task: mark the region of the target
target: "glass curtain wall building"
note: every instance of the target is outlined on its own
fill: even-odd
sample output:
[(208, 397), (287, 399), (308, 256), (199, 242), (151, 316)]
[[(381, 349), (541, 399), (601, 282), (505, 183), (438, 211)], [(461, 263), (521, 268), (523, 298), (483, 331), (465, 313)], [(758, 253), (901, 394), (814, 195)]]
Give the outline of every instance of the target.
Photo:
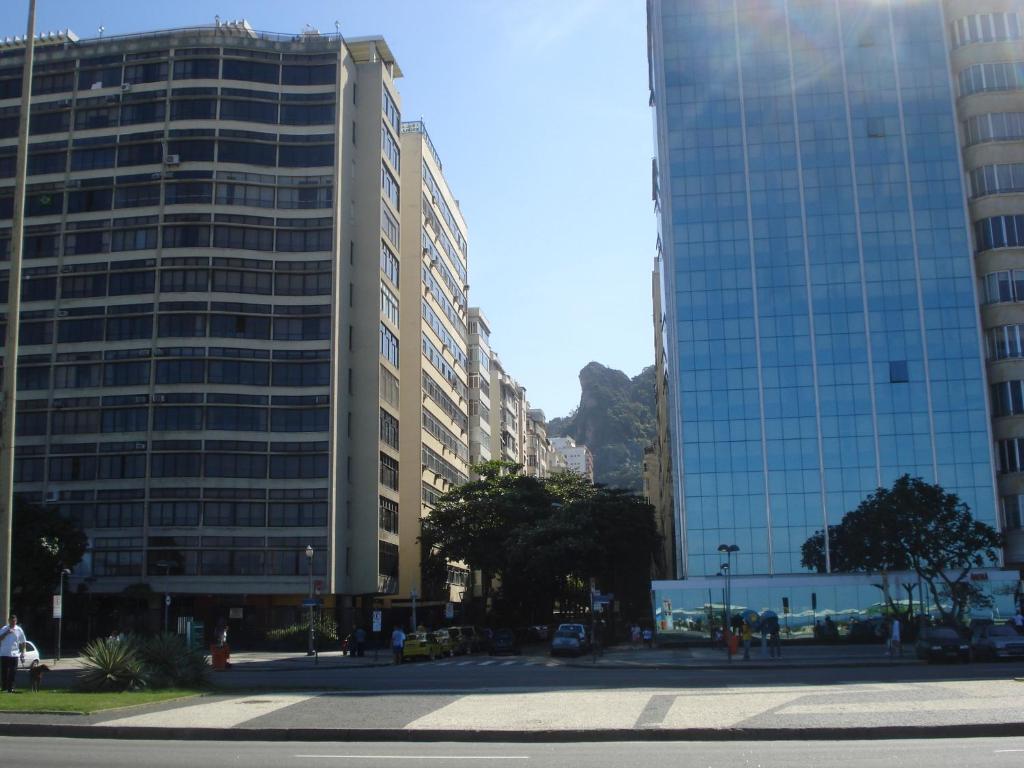
[(982, 521), (1000, 528), (981, 336), (946, 21), (940, 0), (649, 0), (648, 9), (651, 88), (658, 150), (654, 178), (660, 230), (677, 525), (677, 578), (715, 577), (723, 561), (719, 544), (739, 545), (731, 564), (733, 576), (800, 574), (800, 545), (815, 532), (837, 522), (870, 492), (907, 472), (956, 492)]

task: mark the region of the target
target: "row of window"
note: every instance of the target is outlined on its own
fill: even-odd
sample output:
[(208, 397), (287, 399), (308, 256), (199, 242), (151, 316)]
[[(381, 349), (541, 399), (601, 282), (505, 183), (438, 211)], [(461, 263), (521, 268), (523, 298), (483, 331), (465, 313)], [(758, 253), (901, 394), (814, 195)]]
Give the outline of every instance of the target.
[(400, 149), (398, 143), (385, 122), (381, 125), (382, 147), (382, 151), (396, 171), (400, 172)]
[[(157, 315), (157, 338), (203, 337), (272, 340), (330, 340), (331, 325), (330, 317), (264, 317), (236, 314), (175, 313)], [(22, 320), (19, 330), (20, 342), (25, 345), (46, 345), (54, 343), (78, 343), (152, 338), (153, 332), (153, 315), (130, 317), (104, 318), (71, 317), (57, 321), (54, 335), (54, 320), (31, 321)], [(395, 357), (397, 361), (397, 339), (394, 339)]]
[(397, 257), (388, 245), (382, 239), (380, 259), (381, 271), (397, 288), (399, 286), (400, 274), (400, 263)]
[(434, 415), (425, 409), (422, 412), (423, 429), (434, 437), (448, 450), (455, 454), (464, 461), (468, 461), (469, 453), (466, 443), (438, 420)]
[(380, 451), (379, 456), (379, 481), (382, 486), (397, 491), (399, 488), (399, 464), (398, 460)]
[(425, 160), (422, 164), (422, 172), (424, 183), (430, 192), (431, 198), (428, 203), (432, 202), (440, 208), (441, 214), (454, 236), (458, 246), (459, 253), (455, 253), (453, 248), (445, 247), (459, 271), (464, 283), (467, 279), (464, 264), (466, 259), (467, 243), (446, 201), (441, 188), (435, 179)]
[(380, 313), (391, 322), (395, 327), (399, 327), (399, 301), (397, 296), (382, 281), (380, 287)]
[[(173, 527), (223, 526), (258, 527), (327, 526), (328, 505), (326, 501), (273, 501), (269, 503), (248, 501), (184, 501), (150, 501), (149, 506), (148, 522), (150, 526)], [(61, 504), (58, 508), (61, 515), (75, 520), (84, 528), (123, 528), (142, 527), (146, 518), (146, 504), (142, 501)], [(271, 548), (288, 545), (287, 539), (271, 537), (267, 540)]]
[(976, 246), (979, 251), (998, 248), (1015, 247), (1024, 247), (1024, 215), (1007, 215), (978, 220), (974, 225)]
[(1019, 358), (1024, 356), (1024, 345), (1022, 345), (1022, 332), (1024, 332), (1024, 325), (1009, 325), (989, 329), (985, 331), (988, 360), (999, 360), (1011, 358)]
[(1020, 495), (1008, 495), (1002, 497), (1004, 524), (1004, 530), (1019, 530), (1024, 528), (1024, 496)]
[(55, 435), (103, 434), (144, 432), (221, 430), (228, 431), (285, 432), (327, 432), (329, 428), (329, 409), (325, 407), (296, 408), (292, 407), (266, 407), (215, 405), (162, 405), (152, 407), (152, 420), (149, 407), (144, 404), (135, 407), (99, 408), (89, 410), (17, 411), (16, 430), (19, 436), (45, 436), (50, 422), (49, 434)]
[[(50, 189), (39, 191), (30, 190), (26, 198), (25, 215), (29, 218), (39, 216), (58, 216), (65, 212), (64, 200), (67, 199), (66, 213), (106, 212), (118, 209), (160, 205), (162, 188), (164, 205), (178, 205), (215, 204), (230, 206), (246, 206), (292, 210), (329, 209), (332, 203), (333, 186), (319, 177), (310, 177), (310, 182), (302, 186), (279, 187), (242, 183), (238, 181), (220, 181), (215, 185), (209, 181), (168, 181), (164, 185), (154, 184), (123, 186), (113, 189), (114, 179), (89, 179), (87, 189), (62, 191)], [(13, 218), (13, 195), (0, 195), (0, 220)], [(255, 174), (235, 174), (247, 176), (262, 176)], [(270, 183), (274, 183), (274, 176), (269, 176)]]
[(1022, 27), (1018, 14), (1014, 12), (973, 14), (954, 21), (951, 25), (951, 31), (954, 48), (973, 43), (1006, 41), (1022, 39)]
[[(149, 456), (149, 477), (154, 478), (228, 478), (267, 479), (279, 479), (327, 478), (328, 474), (328, 457), (326, 453), (318, 454), (271, 455), (216, 453), (155, 453)], [(144, 478), (146, 474), (146, 455), (141, 454), (114, 454), (95, 456), (68, 456), (50, 457), (48, 476), (44, 478), (44, 458), (19, 458), (15, 460), (15, 481), (20, 482), (64, 481), (70, 482), (116, 479)]]
[[(447, 297), (432, 273), (431, 268), (424, 264), (421, 268), (421, 275), (424, 286), (434, 299), (462, 337), (466, 337), (466, 328), (465, 323), (457, 309)], [(462, 300), (462, 306), (466, 307), (466, 301), (463, 295)]]
[(1003, 417), (1024, 414), (1024, 381), (1015, 380), (993, 384), (990, 388), (993, 412), (994, 417)]
[(457, 365), (465, 371), (467, 364), (467, 357), (459, 342), (447, 329), (425, 299), (421, 299), (421, 313), (423, 318), (440, 340), (444, 348), (448, 350)]
[[(189, 292), (233, 293), (270, 296), (316, 296), (329, 295), (331, 290), (331, 276), (329, 272), (300, 273), (220, 269), (215, 266), (212, 270), (204, 268), (166, 268), (160, 271), (160, 291), (164, 293)], [(69, 275), (59, 277), (34, 274), (23, 277), (21, 295), (22, 301), (39, 301), (56, 300), (58, 293), (62, 299), (101, 298), (108, 296), (123, 296), (154, 293), (156, 270), (133, 270)], [(0, 273), (0, 290), (7, 292), (7, 282)]]
[(1012, 438), (1010, 439), (996, 441), (997, 465), (999, 473), (1024, 472), (1024, 438)]
[(984, 166), (971, 171), (970, 178), (972, 196), (977, 197), (994, 194), (1024, 191), (1024, 163), (1013, 163)]
[(381, 442), (397, 450), (399, 447), (399, 420), (394, 416), (383, 408), (380, 408), (379, 438)]
[(442, 353), (430, 340), (424, 332), (422, 336), (422, 347), (424, 356), (459, 395), (464, 399), (466, 398), (466, 386), (459, 377), (456, 371), (447, 361)]
[(426, 445), (422, 445), (422, 468), (432, 472), (437, 476), (445, 480), (452, 485), (461, 485), (468, 481), (468, 476), (450, 463), (441, 456)]
[(1020, 62), (1004, 62), (972, 65), (962, 70), (959, 74), (959, 95), (964, 96), (978, 92), (1016, 90), (1024, 88), (1024, 61)]
[(1024, 113), (1018, 112), (1010, 113), (991, 113), (970, 117), (963, 123), (965, 139), (968, 146), (991, 141), (1006, 141), (1024, 139)]
[[(452, 295), (455, 301), (464, 306), (467, 300), (466, 293), (467, 287), (465, 282), (458, 282), (447, 266), (446, 261), (442, 259), (434, 246), (433, 240), (424, 228), (421, 232), (421, 244), (423, 248), (424, 254), (428, 256), (432, 267), (438, 271)], [(464, 325), (460, 319), (459, 323), (465, 332)]]
[[(308, 574), (309, 568), (304, 553), (294, 549), (261, 551), (212, 549), (190, 550), (153, 549), (149, 551), (149, 575), (218, 576), (295, 576)], [(103, 550), (92, 552), (92, 576), (138, 577), (143, 575), (143, 550)], [(322, 576), (325, 572), (325, 565), (318, 566), (314, 557), (313, 571)], [(170, 563), (166, 569), (160, 563)]]
[(155, 374), (151, 374), (151, 360), (84, 362), (56, 366), (18, 364), (18, 390), (48, 390), (51, 386), (55, 389), (73, 389), (107, 387), (146, 386), (152, 381), (158, 384), (214, 384), (285, 387), (324, 387), (330, 384), (330, 369), (328, 361), (306, 361), (292, 360), (273, 363), (255, 360), (160, 359), (156, 361)]
[(395, 534), (399, 532), (399, 506), (398, 502), (380, 495), (379, 500), (379, 528), (384, 531)]
[[(62, 174), (68, 172), (162, 164), (171, 158), (176, 162), (205, 162), (236, 163), (260, 166), (285, 168), (330, 167), (334, 166), (334, 147), (332, 143), (312, 144), (292, 144), (221, 139), (217, 140), (210, 139), (167, 142), (166, 148), (162, 141), (137, 144), (113, 144), (112, 139), (104, 138), (104, 146), (75, 147), (68, 153), (65, 142), (56, 142), (60, 146), (51, 147), (47, 144), (35, 144), (29, 149), (28, 164), (28, 175)], [(0, 152), (0, 178), (13, 178), (15, 170), (15, 155), (6, 149)], [(397, 182), (394, 196), (397, 201)]]
[(984, 284), (985, 288), (985, 303), (998, 303), (1024, 301), (1024, 270), (1007, 270), (989, 274), (985, 276)]
[(464, 432), (468, 429), (468, 420), (458, 403), (446, 393), (425, 370), (422, 374), (422, 381), (423, 393), (437, 404), (448, 417)]
[(399, 368), (399, 341), (396, 335), (382, 322), (380, 324), (380, 351), (381, 357), (391, 363), (395, 368)]
[[(79, 92), (109, 87), (167, 81), (172, 74), (174, 80), (209, 79), (235, 80), (276, 85), (326, 85), (336, 83), (336, 68), (335, 64), (297, 65), (227, 58), (222, 60), (211, 56), (207, 58), (174, 59), (172, 67), (167, 60), (135, 64), (104, 63), (93, 67), (88, 60), (82, 60), (76, 77), (76, 60), (53, 62), (61, 70), (51, 73), (36, 71), (33, 75), (32, 94), (36, 95), (74, 91), (77, 82)], [(17, 98), (21, 95), (21, 67), (0, 72), (0, 99)]]

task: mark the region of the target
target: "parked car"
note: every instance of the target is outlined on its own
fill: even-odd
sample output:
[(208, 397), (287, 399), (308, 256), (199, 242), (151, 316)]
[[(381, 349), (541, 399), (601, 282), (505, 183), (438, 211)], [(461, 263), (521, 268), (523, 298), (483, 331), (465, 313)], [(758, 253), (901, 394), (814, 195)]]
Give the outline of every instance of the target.
[(956, 630), (948, 627), (934, 627), (924, 629), (915, 644), (915, 653), (917, 658), (926, 660), (930, 662), (948, 660), (967, 662), (970, 660), (970, 645), (959, 634)]
[(884, 641), (885, 637), (885, 627), (884, 620), (880, 618), (871, 618), (871, 619), (851, 621), (848, 626), (847, 641), (851, 643), (879, 643)]
[(546, 642), (549, 638), (549, 627), (546, 625), (533, 625), (526, 628), (525, 635), (528, 642)]
[(1013, 626), (989, 624), (974, 627), (971, 642), (971, 650), (975, 659), (1024, 658), (1024, 637)]
[(440, 653), (440, 649), (435, 638), (433, 633), (419, 631), (407, 634), (403, 655), (403, 660), (408, 660), (416, 658), (426, 658), (433, 661)]
[(455, 651), (459, 641), (453, 629), (451, 628), (441, 628), (432, 633), (435, 642), (439, 651), (439, 655), (451, 657), (455, 655)]
[(26, 641), (24, 658), (20, 660), (19, 668), (27, 669), (37, 665), (41, 662), (41, 654), (37, 647), (31, 641)]
[(494, 632), (489, 651), (490, 655), (509, 654), (517, 655), (522, 653), (521, 648), (515, 633), (510, 629), (499, 629)]
[(556, 635), (560, 632), (565, 631), (575, 633), (580, 639), (581, 647), (584, 651), (588, 649), (590, 644), (590, 639), (588, 629), (583, 623), (564, 623), (559, 625), (556, 631)]
[(557, 630), (552, 640), (550, 652), (552, 656), (563, 655), (579, 655), (584, 652), (583, 642), (577, 632), (568, 630)]
[(459, 654), (470, 654), (482, 650), (483, 642), (483, 637), (474, 626), (460, 626), (452, 628), (453, 633), (457, 638), (457, 643), (455, 652)]

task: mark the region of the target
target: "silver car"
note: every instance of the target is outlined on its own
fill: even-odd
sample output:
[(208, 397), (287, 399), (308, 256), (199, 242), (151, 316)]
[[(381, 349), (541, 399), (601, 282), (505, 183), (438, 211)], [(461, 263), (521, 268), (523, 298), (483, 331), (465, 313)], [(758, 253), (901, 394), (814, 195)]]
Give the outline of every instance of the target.
[(550, 652), (552, 656), (563, 655), (578, 655), (582, 653), (584, 649), (583, 642), (578, 632), (564, 629), (556, 632), (552, 640)]
[(975, 628), (971, 640), (971, 649), (976, 659), (1024, 658), (1024, 637), (1014, 627), (1006, 625), (983, 625)]

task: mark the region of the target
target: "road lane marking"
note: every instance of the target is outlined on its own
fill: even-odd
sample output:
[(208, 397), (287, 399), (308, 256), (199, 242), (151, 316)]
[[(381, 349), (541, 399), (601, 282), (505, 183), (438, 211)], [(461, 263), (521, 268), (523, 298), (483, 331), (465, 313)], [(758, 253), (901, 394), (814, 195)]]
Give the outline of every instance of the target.
[(530, 760), (529, 756), (482, 756), (472, 755), (460, 756), (432, 755), (428, 756), (418, 755), (324, 755), (301, 754), (293, 756), (296, 758), (317, 759), (361, 759), (414, 760)]

